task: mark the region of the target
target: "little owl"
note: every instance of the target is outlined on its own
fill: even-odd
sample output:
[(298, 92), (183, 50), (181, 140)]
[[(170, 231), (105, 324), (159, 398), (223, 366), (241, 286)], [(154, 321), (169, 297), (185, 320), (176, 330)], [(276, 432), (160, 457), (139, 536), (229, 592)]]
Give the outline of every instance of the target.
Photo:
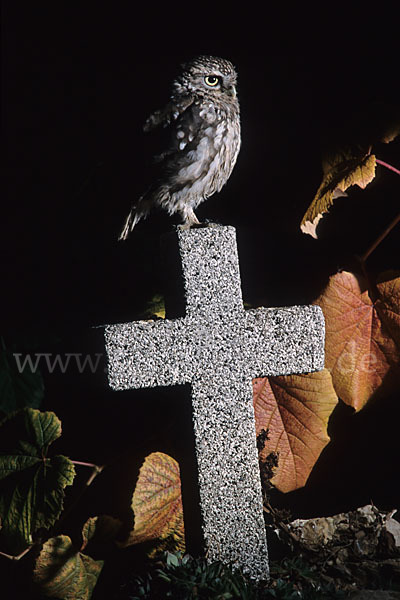
[(194, 211), (197, 206), (213, 194), (220, 191), (230, 176), (240, 150), (240, 129), (239, 104), (236, 95), (236, 72), (230, 61), (221, 58), (209, 56), (200, 56), (182, 66), (182, 72), (173, 83), (173, 89), (170, 102), (162, 109), (153, 113), (147, 120), (143, 131), (148, 132), (161, 125), (165, 127), (170, 125), (172, 135), (168, 149), (156, 158), (157, 174), (152, 184), (133, 206), (127, 218), (119, 239), (126, 239), (139, 220), (147, 216), (152, 207), (157, 205), (167, 210), (169, 214), (179, 213), (186, 227), (199, 223)]

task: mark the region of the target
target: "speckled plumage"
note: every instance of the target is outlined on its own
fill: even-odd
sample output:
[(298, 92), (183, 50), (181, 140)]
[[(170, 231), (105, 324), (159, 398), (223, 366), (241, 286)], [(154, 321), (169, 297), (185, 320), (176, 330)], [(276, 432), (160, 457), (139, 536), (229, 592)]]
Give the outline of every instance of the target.
[(170, 102), (161, 110), (155, 112), (147, 120), (144, 126), (144, 131), (150, 131), (159, 126), (170, 126), (172, 135), (169, 148), (156, 158), (158, 169), (158, 175), (147, 190), (133, 206), (126, 220), (119, 239), (126, 239), (139, 220), (147, 216), (153, 206), (158, 205), (165, 209), (169, 214), (179, 213), (187, 226), (200, 223), (193, 211), (199, 204), (222, 188), (230, 176), (237, 159), (240, 147), (240, 126), (239, 105), (236, 95), (236, 72), (233, 66), (228, 60), (209, 56), (200, 56), (182, 66), (182, 72), (173, 83), (173, 89)]

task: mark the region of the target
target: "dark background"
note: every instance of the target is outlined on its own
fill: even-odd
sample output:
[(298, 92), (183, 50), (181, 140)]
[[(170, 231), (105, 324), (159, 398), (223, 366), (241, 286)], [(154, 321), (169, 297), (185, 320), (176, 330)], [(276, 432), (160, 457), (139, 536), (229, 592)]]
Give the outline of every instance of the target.
[[(9, 3), (3, 11), (3, 120), (7, 158), (4, 167), (5, 189), (1, 214), (1, 333), (21, 351), (103, 353), (101, 330), (92, 327), (137, 317), (155, 292), (162, 291), (159, 246), (159, 235), (170, 230), (174, 219), (157, 213), (139, 225), (127, 243), (116, 240), (131, 203), (149, 183), (142, 177), (154, 142), (140, 129), (149, 113), (165, 104), (178, 64), (198, 54), (215, 54), (229, 59), (237, 66), (242, 119), (242, 148), (234, 173), (223, 191), (199, 207), (197, 216), (237, 227), (244, 299), (255, 305), (273, 306), (312, 302), (331, 274), (342, 268), (358, 268), (354, 256), (362, 254), (399, 211), (399, 177), (378, 166), (376, 179), (364, 191), (352, 187), (348, 199), (339, 199), (319, 228), (319, 241), (300, 233), (299, 222), (321, 181), (321, 153), (336, 141), (348, 141), (354, 128), (366, 134), (399, 107), (399, 46), (396, 17), (382, 2), (371, 15), (332, 4), (319, 13), (310, 7), (297, 10), (249, 4), (226, 8), (230, 18), (214, 14), (215, 8), (188, 4), (177, 18), (178, 8), (152, 6), (149, 10), (122, 3), (92, 4)], [(43, 409), (54, 410), (63, 421), (63, 437), (56, 447), (74, 459), (113, 463), (114, 474), (104, 475), (109, 495), (93, 491), (89, 512), (127, 513), (138, 465), (150, 449), (174, 452), (174, 422), (171, 394), (163, 391), (113, 393), (108, 389), (102, 364), (96, 373), (80, 374), (71, 368), (66, 374), (43, 372), (46, 387)], [(399, 399), (396, 395), (354, 417), (343, 405), (335, 412), (330, 431), (333, 440), (319, 462), (308, 487), (275, 502), (289, 504), (296, 515), (324, 514), (374, 501), (388, 507), (399, 505)], [(400, 268), (398, 226), (367, 262), (372, 276), (383, 270)], [(399, 167), (399, 141), (375, 144), (376, 155)]]

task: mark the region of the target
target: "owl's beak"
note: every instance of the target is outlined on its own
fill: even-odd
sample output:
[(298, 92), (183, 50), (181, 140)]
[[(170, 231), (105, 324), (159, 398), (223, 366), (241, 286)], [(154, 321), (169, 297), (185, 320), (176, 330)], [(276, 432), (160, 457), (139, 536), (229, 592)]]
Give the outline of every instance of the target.
[(234, 98), (235, 98), (237, 94), (236, 91), (236, 87), (233, 85), (232, 85), (228, 88), (227, 92), (228, 94)]

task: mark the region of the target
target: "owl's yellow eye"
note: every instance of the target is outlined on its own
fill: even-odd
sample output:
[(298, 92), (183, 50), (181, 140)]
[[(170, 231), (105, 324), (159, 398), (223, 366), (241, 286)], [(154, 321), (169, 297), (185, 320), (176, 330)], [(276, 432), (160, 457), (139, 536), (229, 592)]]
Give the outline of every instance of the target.
[(220, 80), (220, 78), (216, 76), (210, 75), (211, 76), (206, 76), (205, 75), (204, 80), (206, 84), (207, 85), (211, 87), (215, 87), (219, 84)]

